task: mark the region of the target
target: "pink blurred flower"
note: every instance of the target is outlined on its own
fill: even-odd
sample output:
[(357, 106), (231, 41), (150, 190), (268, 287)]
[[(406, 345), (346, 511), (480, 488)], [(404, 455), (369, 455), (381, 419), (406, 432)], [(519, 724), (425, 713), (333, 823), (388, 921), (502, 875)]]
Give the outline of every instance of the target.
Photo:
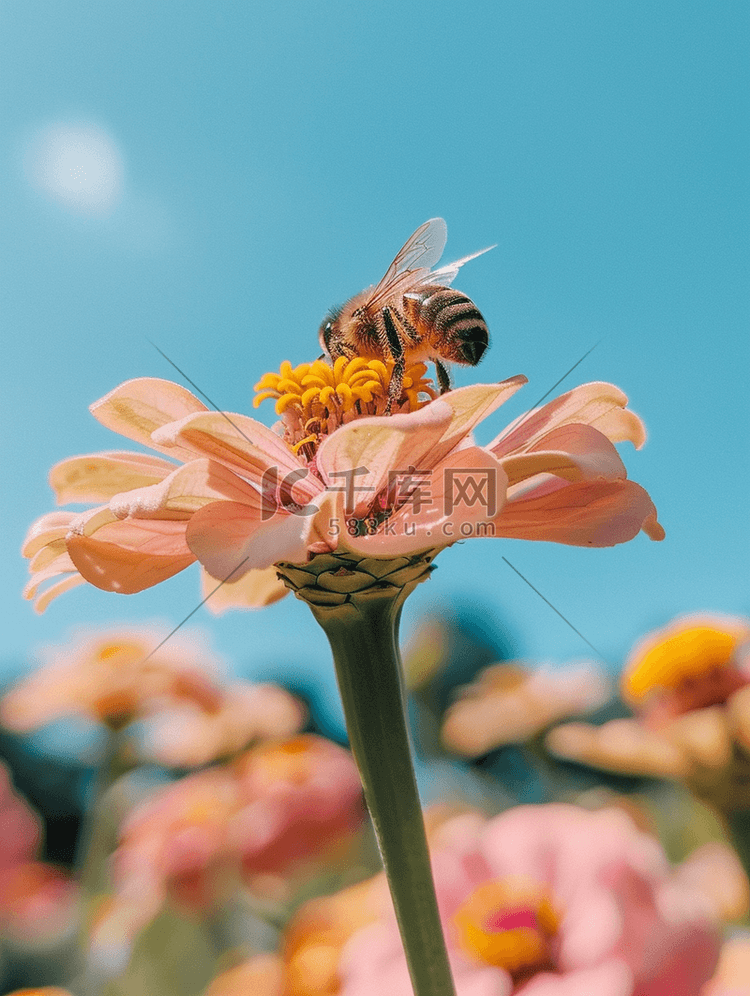
[(212, 908), (242, 879), (252, 887), (266, 885), (269, 877), (284, 881), (303, 865), (322, 860), (333, 845), (350, 836), (360, 827), (363, 817), (360, 782), (352, 757), (341, 747), (314, 735), (301, 735), (292, 739), (253, 747), (230, 764), (194, 774), (154, 793), (132, 812), (123, 825), (120, 844), (112, 860), (116, 899), (96, 928), (100, 937), (109, 936), (111, 922), (118, 922), (120, 933), (133, 935), (156, 914), (169, 897), (184, 908), (196, 911)]
[(701, 996), (750, 996), (750, 935), (744, 934), (730, 939), (723, 945), (716, 974), (701, 992)]
[[(697, 996), (715, 968), (719, 949), (719, 934), (713, 904), (671, 870), (656, 839), (638, 830), (621, 809), (593, 813), (567, 805), (520, 806), (488, 821), (471, 814), (447, 821), (437, 832), (433, 854), (433, 868), (458, 996)], [(363, 996), (386, 990), (390, 996), (411, 996), (412, 991), (393, 913), (385, 905), (379, 922), (354, 934), (343, 951), (340, 966), (340, 996)]]
[(0, 871), (0, 933), (27, 944), (59, 936), (69, 931), (77, 921), (79, 893), (78, 885), (69, 873), (62, 869), (42, 861), (28, 861)]
[(220, 703), (215, 710), (202, 709), (199, 704), (188, 699), (173, 702), (150, 718), (147, 729), (149, 753), (164, 765), (183, 767), (197, 767), (224, 757), (232, 756), (252, 742), (271, 740), (290, 736), (298, 732), (304, 724), (306, 713), (303, 704), (283, 688), (270, 684), (255, 684), (245, 681), (236, 681), (220, 687)]
[(459, 696), (444, 716), (441, 737), (447, 748), (466, 757), (478, 756), (505, 744), (526, 742), (551, 724), (565, 717), (591, 711), (604, 704), (610, 696), (610, 685), (601, 668), (589, 663), (557, 668), (545, 667), (529, 668), (519, 662), (503, 662), (483, 669), (472, 684), (459, 689)]
[(66, 872), (52, 865), (36, 860), (42, 841), (42, 829), (41, 820), (24, 799), (14, 790), (8, 768), (0, 761), (0, 934), (24, 941), (33, 941), (63, 932), (73, 922), (78, 896), (77, 886)]
[[(283, 397), (283, 437), (248, 416), (208, 411), (189, 391), (169, 382), (147, 378), (126, 382), (91, 407), (100, 423), (185, 463), (180, 467), (159, 457), (125, 453), (95, 454), (63, 461), (52, 470), (50, 480), (60, 502), (102, 502), (86, 513), (51, 512), (33, 524), (23, 547), (33, 575), (25, 596), (34, 598), (42, 584), (60, 577), (36, 601), (41, 611), (55, 595), (85, 581), (105, 590), (132, 593), (164, 581), (198, 559), (211, 577), (226, 582), (217, 592), (217, 605), (262, 605), (285, 593), (272, 565), (279, 562), (305, 563), (310, 555), (343, 547), (363, 557), (387, 558), (443, 547), (468, 536), (488, 535), (545, 540), (583, 546), (609, 546), (632, 539), (642, 528), (653, 539), (664, 538), (647, 492), (629, 479), (613, 443), (628, 440), (640, 447), (646, 437), (641, 421), (626, 408), (627, 397), (610, 384), (583, 385), (517, 421), (485, 448), (474, 445), (471, 431), (526, 382), (520, 375), (499, 384), (458, 388), (426, 404), (414, 397), (398, 415), (357, 418), (350, 405), (350, 421), (320, 435), (297, 440), (299, 417)], [(485, 501), (452, 496), (454, 481), (461, 476), (486, 479)], [(427, 475), (431, 496), (415, 502), (415, 486), (393, 485), (392, 473)], [(285, 385), (299, 375), (301, 393), (309, 365), (286, 370)], [(369, 364), (359, 357), (350, 363), (358, 377)], [(354, 491), (369, 497), (354, 502)]]
[(42, 837), (41, 822), (36, 814), (20, 795), (14, 790), (9, 768), (0, 760), (0, 874), (32, 859), (40, 848)]
[(268, 876), (284, 876), (293, 868), (307, 865), (321, 857), (335, 854), (341, 842), (345, 842), (361, 827), (364, 816), (361, 782), (354, 760), (348, 751), (318, 736), (304, 734), (283, 742), (262, 744), (238, 758), (235, 768), (244, 804), (237, 815), (234, 832), (241, 845), (244, 874), (252, 885), (262, 885)]

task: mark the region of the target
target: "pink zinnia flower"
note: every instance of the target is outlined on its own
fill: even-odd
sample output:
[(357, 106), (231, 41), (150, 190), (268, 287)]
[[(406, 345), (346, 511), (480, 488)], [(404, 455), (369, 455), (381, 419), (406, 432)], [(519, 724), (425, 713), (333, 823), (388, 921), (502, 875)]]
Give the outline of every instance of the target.
[(0, 872), (0, 932), (23, 944), (48, 941), (68, 932), (76, 923), (78, 916), (79, 888), (72, 876), (63, 869), (48, 863), (34, 860), (22, 863)]
[(95, 943), (111, 936), (110, 924), (120, 923), (120, 934), (133, 935), (155, 915), (169, 896), (182, 906), (196, 911), (212, 907), (243, 880), (253, 888), (280, 884), (304, 866), (323, 860), (332, 847), (359, 830), (364, 816), (359, 778), (351, 755), (336, 744), (312, 735), (302, 735), (288, 740), (259, 745), (242, 754), (231, 765), (216, 767), (188, 776), (146, 798), (125, 821), (112, 864), (117, 898), (96, 929)]
[(276, 432), (247, 416), (210, 411), (187, 390), (164, 380), (142, 379), (126, 382), (91, 407), (99, 422), (184, 464), (141, 454), (105, 453), (69, 459), (54, 467), (49, 478), (60, 502), (100, 502), (88, 513), (53, 512), (32, 525), (24, 546), (33, 576), (25, 595), (35, 598), (42, 584), (60, 577), (36, 601), (41, 611), (55, 595), (85, 581), (105, 590), (132, 593), (157, 584), (199, 560), (210, 578), (226, 582), (217, 594), (218, 606), (267, 604), (285, 593), (273, 566), (277, 562), (305, 563), (311, 555), (343, 549), (365, 558), (389, 558), (440, 548), (466, 537), (484, 535), (537, 539), (586, 546), (609, 546), (631, 539), (642, 529), (655, 540), (664, 537), (653, 504), (644, 489), (630, 481), (613, 443), (629, 440), (640, 447), (646, 438), (641, 420), (626, 408), (627, 397), (613, 385), (598, 383), (581, 386), (518, 420), (484, 448), (473, 444), (472, 430), (526, 382), (520, 375), (502, 383), (461, 388), (434, 398), (420, 366), (409, 371), (395, 415), (383, 416), (390, 374), (384, 363), (360, 359), (282, 367), (281, 375), (266, 375), (259, 385), (263, 396), (275, 396), (282, 421)]
[[(638, 830), (624, 811), (613, 809), (593, 813), (567, 805), (521, 806), (487, 821), (471, 814), (448, 821), (437, 832), (433, 854), (433, 870), (458, 996), (698, 996), (716, 966), (720, 942), (715, 909), (699, 890), (670, 869), (658, 840)], [(344, 949), (339, 967), (341, 996), (365, 996), (385, 990), (392, 996), (411, 996), (412, 991), (395, 920), (386, 905), (379, 922), (354, 934)]]
[(42, 837), (41, 820), (14, 788), (8, 767), (0, 760), (0, 873), (32, 859), (41, 845)]
[(52, 865), (36, 860), (42, 841), (42, 824), (36, 813), (13, 787), (9, 771), (0, 761), (0, 933), (20, 941), (46, 939), (65, 930), (73, 921), (78, 895), (77, 886), (66, 872)]

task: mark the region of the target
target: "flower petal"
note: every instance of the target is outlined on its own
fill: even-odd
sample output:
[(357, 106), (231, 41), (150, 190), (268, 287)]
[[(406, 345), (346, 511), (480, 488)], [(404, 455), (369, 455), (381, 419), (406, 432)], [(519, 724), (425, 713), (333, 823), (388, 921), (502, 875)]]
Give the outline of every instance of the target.
[(178, 384), (157, 378), (138, 378), (123, 383), (90, 407), (90, 411), (100, 423), (126, 437), (172, 456), (190, 459), (193, 455), (178, 446), (166, 450), (152, 441), (151, 436), (154, 431), (165, 424), (181, 419), (191, 413), (208, 411), (205, 405), (189, 391)]
[(433, 468), (453, 450), (466, 440), (479, 422), (499, 407), (527, 381), (521, 374), (499, 384), (473, 385), (448, 392), (416, 411), (387, 417), (377, 416), (359, 419), (340, 428), (321, 443), (317, 456), (317, 464), (322, 477), (329, 485), (337, 481), (336, 475), (361, 467), (367, 468), (368, 474), (355, 480), (359, 488), (372, 487), (376, 493), (388, 484), (388, 473), (404, 474), (410, 466), (420, 471)]
[(507, 427), (489, 444), (489, 448), (499, 456), (530, 449), (541, 441), (545, 435), (560, 426), (574, 423), (592, 425), (606, 436), (612, 442), (630, 441), (639, 449), (646, 440), (645, 428), (639, 417), (625, 408), (628, 400), (626, 395), (615, 386), (604, 382), (594, 382), (577, 387), (540, 408), (522, 415)]
[(144, 518), (173, 517), (172, 513), (191, 514), (208, 503), (220, 500), (227, 500), (257, 504), (261, 499), (258, 491), (221, 464), (207, 459), (193, 460), (172, 472), (168, 477), (158, 484), (117, 495), (109, 504), (110, 509), (120, 520), (127, 517)]
[(458, 540), (476, 536), (493, 535), (493, 517), (505, 502), (507, 479), (501, 464), (483, 448), (473, 446), (455, 450), (433, 468), (429, 476), (418, 482), (409, 500), (372, 534), (346, 538), (347, 547), (356, 552), (376, 557), (389, 557), (449, 545)]
[(303, 562), (307, 560), (307, 539), (310, 529), (310, 517), (295, 514), (279, 513), (264, 521), (259, 495), (257, 506), (229, 501), (217, 501), (205, 506), (193, 515), (187, 526), (187, 542), (193, 553), (212, 577), (222, 581), (226, 579), (238, 580), (252, 570), (267, 568), (278, 561)]
[(373, 497), (389, 483), (389, 474), (406, 474), (409, 469), (430, 469), (438, 445), (451, 424), (451, 409), (439, 399), (415, 412), (387, 417), (375, 417), (359, 419), (341, 427), (323, 441), (317, 453), (317, 467), (330, 492), (344, 492), (351, 482), (352, 494), (368, 495), (362, 502), (355, 502), (355, 507), (369, 504)]
[(40, 614), (44, 612), (52, 600), (75, 587), (85, 583), (85, 579), (77, 572), (73, 575), (66, 578), (47, 588), (44, 592), (39, 595), (34, 604), (35, 611)]
[(62, 555), (67, 555), (67, 550), (65, 538), (63, 537), (50, 542), (35, 554), (31, 559), (29, 565), (29, 570), (32, 575), (45, 569), (49, 566)]
[(554, 755), (581, 763), (629, 775), (680, 779), (689, 772), (689, 762), (685, 753), (664, 737), (648, 729), (635, 719), (620, 719), (610, 721), (599, 726), (583, 723), (568, 723), (557, 726), (546, 737), (546, 746)]
[(566, 972), (562, 975), (545, 972), (534, 977), (524, 988), (524, 996), (631, 996), (636, 991), (633, 987), (633, 973), (625, 962), (619, 959), (610, 959), (596, 966)]
[(725, 770), (731, 761), (733, 746), (730, 736), (727, 711), (722, 705), (691, 710), (679, 716), (668, 724), (662, 732), (683, 753), (690, 757), (696, 763), (708, 769)]
[(146, 520), (132, 519), (120, 520), (105, 506), (78, 518), (72, 526), (67, 541), (68, 552), (75, 566), (85, 579), (100, 589), (128, 594), (137, 592), (153, 586), (181, 571), (196, 560), (185, 541), (186, 520)]
[(70, 458), (55, 465), (49, 473), (50, 484), (55, 492), (58, 504), (73, 502), (105, 502), (118, 493), (154, 484), (176, 470), (174, 464), (151, 455), (123, 452), (104, 452)]
[(36, 595), (40, 585), (49, 580), (60, 575), (75, 572), (77, 569), (70, 558), (66, 547), (46, 563), (33, 571), (32, 576), (23, 590), (23, 597), (28, 600), (33, 599)]
[(322, 490), (320, 483), (280, 437), (265, 425), (244, 415), (232, 413), (207, 412), (185, 418), (165, 427), (154, 435), (154, 440), (164, 446), (178, 445), (191, 452), (192, 456), (208, 457), (245, 478), (268, 490), (268, 475), (277, 474), (281, 479), (294, 474), (294, 499), (303, 505)]
[(616, 480), (625, 479), (627, 475), (626, 469), (614, 446), (606, 436), (591, 426), (579, 424), (571, 424), (558, 427), (543, 436), (530, 450), (501, 458), (502, 465), (506, 472), (511, 486), (521, 481), (540, 473), (548, 473), (572, 482), (584, 480)]
[(443, 439), (443, 443), (454, 447), (462, 438), (470, 434), (479, 423), (504, 404), (514, 394), (529, 381), (525, 375), (516, 375), (496, 384), (476, 384), (452, 390), (440, 396), (438, 400), (448, 405), (453, 413), (449, 431)]
[(24, 557), (31, 558), (47, 545), (65, 537), (72, 522), (78, 518), (78, 513), (70, 511), (55, 511), (46, 514), (34, 521), (28, 531), (23, 543), (21, 552)]
[(625, 480), (610, 482), (586, 482), (571, 484), (539, 497), (532, 497), (509, 501), (494, 521), (496, 536), (551, 541), (570, 545), (604, 547), (625, 542), (634, 538), (642, 528), (653, 539), (663, 539), (664, 531), (656, 521), (656, 510), (646, 491), (636, 483)]
[[(58, 537), (36, 551), (28, 567), (32, 576), (23, 590), (23, 597), (30, 600), (35, 598), (34, 607), (36, 612), (41, 613), (53, 599), (64, 592), (84, 582), (68, 554), (64, 537)], [(61, 575), (69, 575), (61, 580), (50, 586), (42, 593), (38, 594), (41, 585)], [(74, 513), (65, 513), (67, 519)], [(59, 532), (59, 527), (54, 532)]]
[(289, 590), (283, 582), (279, 580), (276, 568), (272, 566), (267, 568), (251, 570), (237, 581), (224, 582), (217, 587), (217, 581), (202, 568), (201, 572), (203, 596), (207, 599), (206, 604), (210, 611), (217, 615), (231, 608), (259, 608), (272, 604), (288, 594)]

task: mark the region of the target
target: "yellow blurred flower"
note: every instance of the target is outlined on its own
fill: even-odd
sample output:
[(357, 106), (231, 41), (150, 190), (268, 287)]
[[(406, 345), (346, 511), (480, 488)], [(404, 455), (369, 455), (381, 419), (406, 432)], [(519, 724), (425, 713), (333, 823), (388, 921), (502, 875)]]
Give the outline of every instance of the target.
[(146, 720), (146, 752), (161, 763), (182, 767), (198, 766), (242, 750), (252, 742), (288, 736), (300, 731), (305, 719), (304, 706), (287, 691), (271, 684), (255, 684), (245, 681), (226, 682), (220, 674), (219, 663), (197, 632), (172, 636), (163, 646), (159, 646), (167, 633), (155, 627), (136, 627), (88, 633), (64, 646), (47, 648), (45, 666), (16, 685), (0, 702), (0, 720), (7, 728), (26, 733), (65, 715), (81, 715), (117, 730), (136, 720)]
[(283, 962), (277, 955), (261, 954), (223, 971), (213, 979), (205, 991), (204, 996), (285, 996)]
[(64, 645), (46, 648), (46, 665), (17, 684), (2, 700), (0, 719), (5, 726), (19, 732), (29, 732), (65, 715), (80, 715), (119, 728), (168, 701), (191, 700), (207, 711), (217, 710), (222, 700), (215, 678), (218, 663), (195, 633), (174, 638), (154, 652), (167, 633), (155, 627), (124, 627), (93, 632), (88, 631)]
[(557, 756), (626, 774), (682, 780), (699, 796), (724, 811), (750, 809), (750, 624), (747, 620), (703, 615), (681, 618), (637, 644), (627, 663), (622, 680), (623, 696), (639, 710), (637, 718), (614, 720), (599, 727), (578, 723), (561, 725), (548, 734), (546, 745)]

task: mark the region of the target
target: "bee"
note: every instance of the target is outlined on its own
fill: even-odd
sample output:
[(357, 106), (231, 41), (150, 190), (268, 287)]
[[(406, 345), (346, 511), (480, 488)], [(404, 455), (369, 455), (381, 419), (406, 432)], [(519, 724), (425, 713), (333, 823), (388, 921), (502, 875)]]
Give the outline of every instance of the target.
[(440, 394), (450, 390), (450, 378), (443, 361), (476, 366), (489, 344), (489, 333), (483, 316), (468, 296), (449, 287), (462, 265), (492, 248), (484, 249), (436, 269), (431, 268), (440, 260), (447, 238), (447, 227), (443, 218), (433, 218), (421, 225), (404, 244), (380, 281), (328, 313), (319, 329), (320, 344), (331, 361), (341, 356), (392, 359), (394, 364), (385, 414), (389, 414), (395, 400), (401, 395), (406, 364), (431, 361), (435, 366)]

